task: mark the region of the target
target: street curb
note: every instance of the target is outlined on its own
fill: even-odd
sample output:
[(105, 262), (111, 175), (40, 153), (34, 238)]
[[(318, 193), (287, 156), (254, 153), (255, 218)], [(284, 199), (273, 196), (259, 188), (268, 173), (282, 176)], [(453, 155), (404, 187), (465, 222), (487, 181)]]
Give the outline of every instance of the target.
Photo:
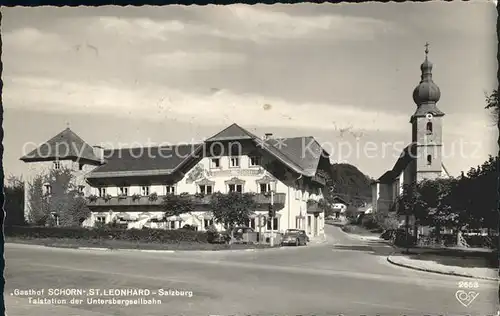
[(469, 275), (451, 272), (444, 272), (435, 270), (427, 269), (416, 267), (409, 265), (396, 262), (395, 261), (391, 259), (392, 255), (392, 254), (387, 257), (387, 261), (391, 264), (401, 267), (410, 269), (415, 270), (431, 273), (454, 276), (470, 278), (486, 280), (491, 281), (500, 281), (500, 278), (482, 277)]
[[(238, 249), (214, 250), (163, 250), (141, 249), (113, 248), (91, 247), (62, 247), (46, 245), (29, 244), (21, 243), (9, 243), (11, 244), (26, 245), (34, 247), (45, 248), (70, 249), (78, 250), (101, 251), (105, 252), (108, 251), (134, 252), (155, 253), (214, 253), (251, 252), (266, 251), (278, 249), (281, 250), (290, 248), (295, 249), (294, 247), (285, 247), (263, 248)], [(319, 243), (314, 243), (310, 246), (320, 245), (326, 243), (326, 241)]]

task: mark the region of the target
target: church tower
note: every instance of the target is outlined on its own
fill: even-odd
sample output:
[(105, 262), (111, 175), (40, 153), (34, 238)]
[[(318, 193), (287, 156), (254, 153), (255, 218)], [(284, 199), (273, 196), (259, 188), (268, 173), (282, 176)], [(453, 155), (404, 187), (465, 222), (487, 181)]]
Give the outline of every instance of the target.
[(443, 142), (442, 137), (443, 121), (444, 113), (438, 109), (436, 104), (439, 100), (441, 95), (439, 87), (433, 82), (432, 75), (433, 64), (428, 60), (428, 48), (429, 44), (427, 42), (425, 52), (425, 59), (421, 66), (421, 80), (419, 84), (413, 91), (413, 99), (417, 106), (415, 113), (411, 116), (412, 132), (412, 142), (415, 147), (415, 163), (414, 167), (416, 181), (427, 179), (434, 179), (442, 175), (442, 146)]

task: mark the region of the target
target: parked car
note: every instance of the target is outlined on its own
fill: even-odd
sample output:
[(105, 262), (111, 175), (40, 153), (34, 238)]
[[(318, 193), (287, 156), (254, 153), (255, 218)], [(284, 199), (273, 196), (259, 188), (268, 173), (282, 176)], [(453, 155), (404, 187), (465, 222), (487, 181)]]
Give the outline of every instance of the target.
[(229, 234), (228, 234), (224, 232), (215, 232), (209, 231), (211, 232), (207, 232), (207, 240), (209, 243), (216, 244), (224, 244), (229, 242), (231, 238), (230, 238)]
[(309, 238), (304, 230), (293, 229), (289, 229), (287, 230), (286, 230), (283, 236), (282, 243), (283, 247), (285, 245), (293, 245), (298, 246), (303, 245), (307, 245), (307, 242), (309, 242)]
[(251, 228), (246, 226), (241, 226), (239, 227), (235, 227), (232, 231), (232, 233), (233, 241), (237, 243), (240, 242), (244, 241), (244, 234), (249, 233), (253, 233), (254, 231), (255, 230)]

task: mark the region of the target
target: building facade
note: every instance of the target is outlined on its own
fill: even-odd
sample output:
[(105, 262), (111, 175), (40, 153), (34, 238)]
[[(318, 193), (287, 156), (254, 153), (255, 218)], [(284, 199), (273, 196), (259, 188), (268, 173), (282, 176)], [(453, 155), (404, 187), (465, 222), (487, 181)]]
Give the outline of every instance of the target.
[(402, 194), (404, 186), (427, 179), (435, 179), (449, 176), (442, 161), (443, 133), (443, 118), (445, 114), (436, 106), (441, 94), (439, 87), (435, 84), (432, 78), (432, 64), (427, 58), (428, 50), (427, 48), (425, 59), (421, 66), (421, 80), (419, 84), (414, 90), (413, 99), (418, 108), (410, 118), (412, 141), (403, 151), (392, 169), (385, 172), (382, 176), (372, 183), (372, 202), (373, 212), (391, 210), (398, 196)]
[[(19, 159), (26, 163), (26, 171), (23, 176), (24, 182), (24, 215), (26, 221), (30, 221), (30, 213), (32, 207), (29, 194), (30, 188), (36, 177), (49, 174), (51, 170), (61, 170), (66, 169), (71, 170), (73, 177), (70, 184), (70, 188), (86, 196), (91, 195), (91, 188), (86, 181), (86, 177), (90, 172), (103, 163), (102, 153), (99, 147), (93, 147), (88, 144), (68, 127), (49, 140)], [(50, 183), (42, 183), (43, 195), (50, 195), (51, 191)]]
[[(324, 236), (324, 212), (313, 202), (323, 198), (330, 163), (328, 155), (313, 137), (275, 138), (269, 134), (264, 137), (259, 137), (234, 124), (200, 144), (186, 144), (166, 147), (126, 148), (111, 150), (94, 150), (97, 163), (86, 169), (84, 190), (92, 215), (83, 224), (92, 227), (98, 223), (121, 222), (132, 228), (150, 227), (154, 228), (177, 229), (187, 225), (203, 230), (213, 224), (221, 230), (220, 224), (215, 223), (209, 207), (211, 195), (216, 192), (225, 193), (231, 192), (252, 193), (259, 209), (251, 216), (248, 226), (265, 234), (274, 231), (282, 232), (290, 228), (304, 229), (311, 238)], [(194, 202), (196, 211), (166, 218), (162, 199), (169, 194), (189, 196)], [(276, 211), (276, 217), (272, 220), (267, 217), (270, 203)]]

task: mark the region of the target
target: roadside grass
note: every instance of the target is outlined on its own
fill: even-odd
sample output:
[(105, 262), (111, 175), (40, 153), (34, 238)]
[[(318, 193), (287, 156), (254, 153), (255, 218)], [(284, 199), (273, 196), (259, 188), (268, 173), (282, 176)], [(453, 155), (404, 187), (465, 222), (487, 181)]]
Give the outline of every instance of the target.
[(409, 249), (409, 253), (404, 252), (404, 256), (409, 257), (407, 258), (423, 261), (434, 262), (448, 266), (454, 266), (466, 268), (498, 268), (498, 252), (490, 249), (474, 248), (466, 248), (464, 249), (448, 247), (433, 248), (429, 247), (415, 247)]
[(197, 242), (183, 242), (164, 244), (166, 243), (153, 243), (128, 241), (120, 240), (93, 239), (86, 240), (82, 239), (60, 238), (44, 238), (36, 239), (13, 237), (9, 237), (5, 236), (5, 243), (14, 243), (36, 245), (40, 245), (49, 247), (66, 248), (77, 248), (82, 247), (115, 249), (152, 250), (167, 250), (190, 251), (202, 250), (209, 251), (237, 250), (252, 249), (259, 249), (272, 248), (268, 245), (234, 244), (230, 245), (224, 244), (196, 243)]
[(379, 228), (373, 229), (369, 229), (360, 225), (351, 224), (347, 224), (342, 226), (342, 230), (347, 233), (360, 235), (365, 236), (374, 236), (379, 237), (383, 231)]

